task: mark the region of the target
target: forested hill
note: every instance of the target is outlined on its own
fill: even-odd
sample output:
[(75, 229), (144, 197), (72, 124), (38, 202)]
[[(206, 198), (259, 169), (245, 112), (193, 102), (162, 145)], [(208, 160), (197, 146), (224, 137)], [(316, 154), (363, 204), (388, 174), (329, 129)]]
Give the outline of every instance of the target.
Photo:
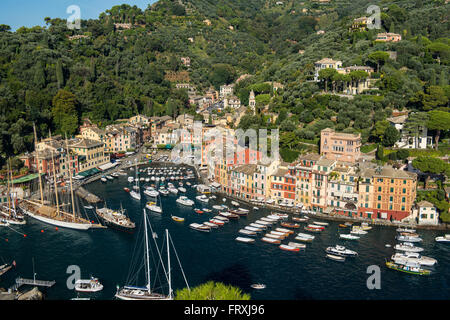
[[(81, 119), (87, 116), (101, 126), (140, 113), (148, 115), (177, 115), (183, 112), (195, 113), (195, 107), (189, 105), (187, 91), (175, 89), (176, 82), (190, 82), (200, 95), (210, 87), (234, 82), (242, 74), (253, 75), (237, 85), (235, 92), (243, 103), (247, 104), (250, 88), (256, 92), (258, 107), (270, 105), (267, 111), (280, 114), (277, 122), (269, 125), (280, 125), (284, 137), (293, 136), (313, 140), (322, 126), (332, 126), (338, 130), (359, 131), (365, 140), (378, 137), (373, 132), (378, 122), (383, 122), (393, 108), (407, 108), (422, 111), (448, 107), (449, 41), (449, 5), (442, 1), (423, 0), (411, 1), (376, 1), (381, 10), (382, 25), (380, 30), (353, 32), (349, 30), (354, 19), (366, 15), (367, 0), (350, 1), (332, 0), (326, 2), (289, 0), (161, 0), (144, 10), (128, 5), (115, 6), (101, 14), (98, 19), (83, 20), (80, 30), (69, 30), (65, 20), (45, 18), (46, 27), (21, 28), (12, 33), (7, 25), (0, 25), (0, 150), (2, 165), (5, 157), (32, 149), (32, 122), (37, 123), (39, 135), (44, 137), (49, 132), (75, 134)], [(368, 65), (377, 69), (379, 91), (375, 94), (349, 100), (329, 95), (317, 95), (324, 85), (311, 82), (313, 62), (326, 57), (341, 60), (345, 65)], [(376, 43), (376, 33), (385, 31), (397, 32), (404, 37), (399, 43)], [(268, 122), (262, 112), (245, 118), (240, 126), (267, 126)], [(280, 82), (285, 88), (275, 94), (263, 84), (268, 81)], [(396, 51), (396, 59), (382, 59), (376, 52)], [(181, 57), (190, 57), (191, 63), (189, 67), (182, 64)]]

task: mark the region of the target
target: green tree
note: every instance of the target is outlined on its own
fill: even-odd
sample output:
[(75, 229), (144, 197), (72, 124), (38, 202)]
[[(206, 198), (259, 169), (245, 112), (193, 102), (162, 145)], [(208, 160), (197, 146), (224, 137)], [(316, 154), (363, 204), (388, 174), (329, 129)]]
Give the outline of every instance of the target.
[(56, 73), (58, 89), (61, 89), (64, 85), (64, 76), (63, 67), (61, 61), (62, 60), (58, 60), (56, 64)]
[(377, 51), (370, 53), (368, 56), (369, 61), (370, 61), (376, 64), (377, 66), (377, 72), (379, 72), (380, 63), (381, 64), (387, 63), (385, 62), (388, 61), (389, 57), (389, 53), (382, 51)]
[(435, 139), (435, 149), (438, 149), (438, 144), (441, 132), (442, 131), (446, 131), (450, 130), (450, 112), (435, 110), (428, 112), (429, 118), (426, 124), (428, 128), (432, 130), (436, 130)]
[(416, 112), (410, 114), (406, 122), (405, 122), (402, 132), (406, 135), (408, 139), (413, 138), (415, 148), (417, 149), (418, 147), (418, 143), (420, 134), (421, 134), (425, 127), (428, 120), (428, 114), (424, 112)]
[(326, 68), (319, 71), (319, 79), (325, 81), (325, 92), (329, 91), (328, 90), (328, 82), (332, 80), (335, 75), (337, 74), (337, 70), (336, 70), (333, 68)]
[(218, 283), (210, 281), (206, 283), (190, 289), (186, 288), (181, 290), (177, 290), (175, 294), (175, 300), (250, 300), (250, 295), (244, 293), (238, 288), (230, 285), (226, 285), (222, 283)]
[(400, 136), (400, 134), (396, 128), (392, 126), (388, 126), (385, 131), (383, 135), (382, 142), (383, 146), (387, 147), (391, 147), (392, 146), (399, 140)]
[(52, 100), (52, 108), (51, 113), (58, 133), (62, 134), (73, 135), (77, 131), (78, 125), (78, 114), (76, 106), (76, 98), (74, 94), (68, 91), (64, 90), (59, 90)]

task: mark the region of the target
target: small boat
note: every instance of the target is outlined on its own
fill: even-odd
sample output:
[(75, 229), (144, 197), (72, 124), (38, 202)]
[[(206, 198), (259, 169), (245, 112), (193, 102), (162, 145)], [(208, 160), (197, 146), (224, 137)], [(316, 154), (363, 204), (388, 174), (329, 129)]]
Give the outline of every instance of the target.
[(177, 222), (184, 222), (185, 218), (182, 218), (177, 216), (173, 216), (171, 217), (172, 219), (173, 220)]
[(203, 211), (199, 209), (194, 209), (194, 212), (198, 214), (203, 214)]
[(244, 229), (247, 230), (255, 232), (261, 232), (264, 230), (262, 229), (249, 226), (245, 226)]
[(201, 196), (197, 196), (196, 199), (199, 201), (203, 202), (208, 203), (209, 199), (208, 197), (204, 195), (199, 195)]
[(141, 200), (141, 194), (138, 192), (134, 191), (130, 191), (130, 196), (135, 199), (137, 200)]
[(214, 205), (212, 208), (216, 210), (222, 210), (223, 208), (223, 207), (218, 205)]
[(253, 210), (259, 210), (259, 208), (257, 207), (253, 207)]
[(193, 223), (189, 225), (189, 227), (195, 230), (205, 232), (210, 232), (211, 228), (208, 226), (201, 224), (195, 223)]
[(322, 232), (323, 229), (314, 228), (308, 227), (310, 226), (306, 226), (305, 225), (304, 230), (312, 232), (317, 232), (315, 233), (319, 232)]
[(156, 205), (157, 204), (153, 202), (149, 202), (146, 204), (146, 208), (153, 212), (160, 213), (162, 213), (162, 208), (160, 206)]
[(325, 228), (326, 227), (314, 224), (308, 224), (307, 226), (308, 228), (317, 229), (324, 230)]
[(228, 200), (225, 198), (223, 198), (222, 201), (225, 202)]
[(300, 226), (301, 225), (293, 223), (285, 222), (281, 222), (281, 226), (291, 228), (299, 228)]
[(284, 233), (290, 235), (288, 234), (293, 234), (294, 232), (293, 230), (282, 228), (275, 228), (275, 231)]
[(129, 178), (128, 176), (128, 182), (132, 183), (133, 181), (134, 183), (134, 177), (130, 176)]
[(157, 196), (158, 198), (159, 192), (150, 187), (146, 189), (142, 192), (146, 195), (150, 197), (156, 198)]
[(397, 264), (391, 261), (387, 261), (386, 264), (387, 267), (394, 270), (411, 274), (418, 275), (430, 275), (431, 271), (429, 270), (420, 268), (420, 265), (411, 263), (404, 265)]
[(269, 243), (276, 244), (280, 244), (281, 242), (281, 241), (276, 239), (265, 237), (261, 238), (262, 241)]
[(348, 226), (344, 224), (339, 224), (339, 226), (337, 227), (342, 228), (348, 228)]
[(219, 215), (223, 216), (230, 219), (239, 219), (239, 216), (235, 214), (228, 212), (219, 212)]
[(266, 227), (268, 226), (272, 226), (272, 222), (268, 222), (263, 220), (258, 220), (254, 222), (261, 225), (265, 225)]
[(94, 209), (94, 207), (90, 205), (86, 206), (84, 206), (85, 209), (89, 209), (90, 210)]
[(213, 212), (212, 211), (211, 209), (205, 208), (200, 209), (204, 212), (209, 213)]
[(240, 229), (238, 232), (242, 234), (244, 234), (252, 236), (256, 236), (257, 233), (254, 231), (252, 231), (244, 229)]
[(361, 227), (359, 227), (363, 230), (367, 231), (372, 229), (372, 227), (370, 227), (368, 223), (364, 222), (362, 224), (361, 222)]
[(399, 227), (401, 228), (397, 228), (396, 231), (399, 232), (403, 232), (414, 233), (417, 231), (414, 229), (405, 228)]
[(356, 240), (360, 239), (360, 237), (349, 234), (340, 234), (340, 236), (339, 234), (340, 238), (350, 240)]
[(254, 243), (255, 241), (255, 239), (244, 237), (238, 237), (234, 240), (241, 242), (248, 243)]
[(178, 190), (183, 193), (186, 193), (187, 190), (183, 187), (179, 187)]
[(323, 222), (313, 221), (313, 224), (316, 225), (323, 226), (325, 227), (329, 225), (329, 223)]
[(253, 284), (252, 283), (251, 288), (261, 290), (261, 289), (265, 289), (266, 287), (266, 285), (264, 284)]
[(15, 266), (15, 262), (13, 262), (13, 265), (9, 264), (6, 264), (0, 265), (0, 276), (4, 274), (11, 269), (14, 264)]
[(401, 236), (412, 237), (419, 237), (419, 234), (415, 233), (401, 232), (400, 234)]
[(357, 229), (353, 229), (349, 232), (352, 234), (358, 235), (362, 235), (367, 234), (367, 231), (362, 230), (358, 228)]
[(295, 247), (301, 249), (305, 249), (306, 247), (306, 245), (304, 244), (302, 244), (294, 242), (289, 242), (288, 245), (292, 247)]
[(290, 216), (288, 214), (278, 213), (274, 213), (270, 216), (275, 216), (280, 218), (278, 219), (286, 219)]
[(107, 182), (107, 179), (103, 177), (102, 176), (100, 180), (105, 183)]
[(307, 217), (292, 217), (292, 220), (298, 222), (304, 222), (308, 221), (309, 218)]
[(114, 180), (114, 178), (112, 176), (108, 175), (105, 177), (109, 180)]
[(262, 229), (264, 230), (268, 228), (267, 227), (266, 225), (259, 224), (255, 222), (256, 223), (250, 223), (249, 226), (252, 227)]
[(345, 261), (345, 257), (341, 256), (334, 255), (330, 254), (327, 254), (326, 257), (332, 260), (336, 261), (343, 262)]
[(80, 279), (75, 282), (75, 290), (78, 292), (97, 292), (103, 290), (103, 285), (99, 282), (100, 281), (96, 278), (91, 277), (91, 279), (87, 280)]
[(260, 220), (271, 223), (273, 224), (278, 222), (279, 221), (275, 220), (265, 217), (261, 217), (263, 218), (260, 218)]
[(229, 219), (223, 216), (218, 215), (218, 216), (213, 217), (213, 219), (219, 220), (227, 223), (228, 221), (229, 223)]
[(126, 187), (125, 186), (124, 191), (129, 192), (130, 192), (130, 189)]
[(209, 222), (213, 223), (219, 226), (221, 226), (225, 224), (225, 222), (217, 219), (210, 219)]
[(270, 234), (278, 236), (287, 237), (289, 234), (283, 232), (275, 231), (270, 231), (269, 234)]
[(443, 236), (439, 236), (435, 238), (436, 243), (437, 242), (441, 242), (445, 243), (448, 242), (446, 243), (450, 242), (450, 234), (447, 234)]
[(263, 236), (274, 239), (283, 240), (285, 239), (285, 236), (283, 235), (276, 235), (271, 233), (267, 233)]
[(278, 247), (281, 249), (286, 251), (297, 252), (301, 250), (299, 249), (301, 248), (288, 245), (282, 244)]
[(194, 201), (191, 200), (185, 196), (183, 196), (179, 197), (176, 201), (178, 203), (186, 206), (190, 206), (194, 205)]
[(239, 204), (239, 203), (235, 201), (231, 201), (231, 203), (233, 206), (237, 206), (238, 208)]
[(206, 222), (203, 222), (203, 224), (209, 227), (213, 228), (217, 228), (219, 227), (218, 224), (213, 223), (208, 221), (204, 221)]

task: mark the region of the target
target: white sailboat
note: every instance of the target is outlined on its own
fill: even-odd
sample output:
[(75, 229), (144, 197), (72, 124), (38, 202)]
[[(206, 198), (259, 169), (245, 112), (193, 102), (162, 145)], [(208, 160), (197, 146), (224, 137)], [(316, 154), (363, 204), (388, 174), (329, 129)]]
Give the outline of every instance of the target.
[(16, 225), (21, 225), (26, 224), (26, 220), (25, 220), (23, 215), (19, 213), (17, 209), (16, 210), (15, 198), (12, 191), (14, 190), (13, 185), (13, 179), (12, 172), (11, 159), (9, 159), (8, 167), (7, 190), (7, 205), (2, 205), (0, 208), (0, 218), (4, 220), (9, 224)]
[[(145, 242), (144, 263), (146, 279), (147, 282), (145, 287), (130, 286), (118, 287), (115, 297), (122, 300), (173, 300), (173, 291), (171, 285), (171, 271), (169, 243), (173, 244), (167, 229), (166, 230), (167, 254), (167, 271), (162, 260), (161, 254), (156, 243), (155, 237), (150, 222), (147, 221), (147, 216), (145, 208), (144, 211), (144, 228)], [(149, 241), (148, 237), (147, 224), (150, 226), (150, 229), (155, 245), (165, 276), (169, 286), (169, 295), (153, 292), (151, 288), (150, 271), (150, 264)], [(190, 289), (177, 255), (176, 250), (174, 250), (187, 286)]]

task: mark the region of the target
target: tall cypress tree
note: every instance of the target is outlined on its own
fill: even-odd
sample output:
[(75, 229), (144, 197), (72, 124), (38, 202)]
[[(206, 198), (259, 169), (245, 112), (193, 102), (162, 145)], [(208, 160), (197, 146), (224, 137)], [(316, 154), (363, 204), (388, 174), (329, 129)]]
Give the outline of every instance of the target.
[(58, 60), (56, 64), (56, 73), (58, 89), (61, 89), (64, 85), (64, 78), (63, 67), (61, 61), (62, 60)]

